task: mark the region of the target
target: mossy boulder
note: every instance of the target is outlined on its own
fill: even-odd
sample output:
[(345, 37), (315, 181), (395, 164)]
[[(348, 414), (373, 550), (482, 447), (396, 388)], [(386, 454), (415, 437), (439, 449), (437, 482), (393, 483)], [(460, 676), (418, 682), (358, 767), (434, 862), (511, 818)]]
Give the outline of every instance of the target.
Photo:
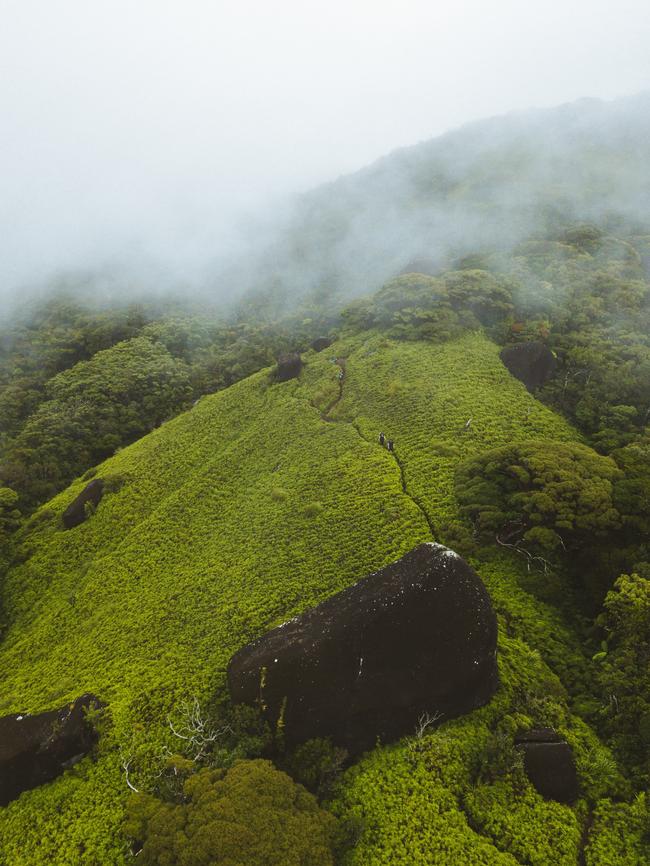
[(295, 352), (279, 355), (275, 375), (276, 381), (280, 382), (284, 382), (299, 376), (303, 365), (303, 362), (300, 354)]
[(304, 614), (272, 630), (234, 655), (227, 670), (232, 702), (262, 706), (266, 718), (290, 746), (317, 737), (329, 737), (353, 755), (412, 732), (422, 713), (440, 713), (444, 720), (467, 712), (487, 702), (497, 688), (496, 650), (497, 624), (489, 596), (479, 576), (459, 555), (440, 544), (421, 544), (396, 562), (367, 577)]
[(86, 694), (59, 709), (34, 715), (26, 714), (11, 715), (0, 718), (0, 806), (4, 806), (25, 791), (50, 781), (58, 776), (88, 753), (96, 740), (96, 733), (86, 719), (86, 711), (91, 708), (97, 709), (102, 705), (97, 698), (90, 694)]
[(328, 337), (321, 336), (315, 339), (311, 342), (310, 347), (316, 352), (320, 352), (327, 348), (332, 344), (333, 340)]

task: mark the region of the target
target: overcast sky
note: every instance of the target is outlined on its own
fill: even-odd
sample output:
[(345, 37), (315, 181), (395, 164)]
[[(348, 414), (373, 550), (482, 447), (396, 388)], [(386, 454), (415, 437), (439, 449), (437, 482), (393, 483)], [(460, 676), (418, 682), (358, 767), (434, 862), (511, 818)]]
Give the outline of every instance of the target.
[(474, 119), (519, 108), (554, 105), (584, 96), (611, 98), (650, 88), (650, 13), (646, 0), (544, 0), (459, 0), (455, 4), (430, 0), (272, 0), (127, 0), (0, 0), (0, 295), (14, 294), (22, 282), (43, 279), (55, 269), (93, 266), (125, 256), (155, 262), (170, 273), (198, 273), (225, 243), (237, 213), (353, 170), (400, 146), (412, 144)]

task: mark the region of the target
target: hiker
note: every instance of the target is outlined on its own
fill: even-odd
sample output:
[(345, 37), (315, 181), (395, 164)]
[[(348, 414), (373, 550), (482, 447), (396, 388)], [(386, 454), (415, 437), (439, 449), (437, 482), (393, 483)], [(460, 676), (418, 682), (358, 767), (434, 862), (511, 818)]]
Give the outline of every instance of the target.
[(340, 381), (342, 381), (344, 377), (344, 373), (343, 369), (340, 369), (338, 375), (339, 382)]
[(385, 442), (385, 434), (382, 432), (380, 432), (379, 437), (379, 444), (382, 446), (384, 446)]
[(387, 449), (390, 453), (394, 451), (394, 444), (392, 439), (388, 439), (386, 445), (387, 445)]

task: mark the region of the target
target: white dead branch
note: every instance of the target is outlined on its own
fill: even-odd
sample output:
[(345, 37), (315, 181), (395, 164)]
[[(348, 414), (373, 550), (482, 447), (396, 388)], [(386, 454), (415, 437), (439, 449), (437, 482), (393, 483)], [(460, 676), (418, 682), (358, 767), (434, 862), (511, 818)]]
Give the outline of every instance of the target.
[(173, 735), (184, 741), (193, 761), (198, 762), (206, 756), (212, 744), (225, 734), (233, 730), (227, 725), (217, 729), (211, 726), (209, 720), (203, 715), (198, 698), (194, 697), (191, 701), (184, 702), (181, 706), (181, 717), (179, 722), (175, 723), (168, 716), (168, 725)]

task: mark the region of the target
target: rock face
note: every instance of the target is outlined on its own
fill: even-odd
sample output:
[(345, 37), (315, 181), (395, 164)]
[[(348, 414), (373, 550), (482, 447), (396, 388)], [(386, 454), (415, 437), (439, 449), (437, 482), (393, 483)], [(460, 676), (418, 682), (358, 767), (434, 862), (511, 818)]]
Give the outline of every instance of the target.
[(524, 383), (528, 391), (532, 392), (541, 386), (554, 374), (557, 364), (555, 356), (551, 350), (543, 343), (539, 341), (529, 341), (509, 346), (503, 349), (500, 354), (500, 358), (511, 374)]
[(96, 508), (103, 496), (104, 490), (104, 483), (102, 479), (93, 479), (68, 507), (63, 514), (63, 522), (66, 529), (69, 529), (81, 524), (87, 519), (88, 515), (86, 508), (87, 502)]
[(539, 793), (546, 798), (569, 804), (574, 802), (578, 795), (578, 781), (575, 763), (571, 746), (550, 728), (537, 728), (517, 736), (515, 742), (524, 751), (524, 768), (529, 779)]
[(87, 694), (60, 709), (35, 715), (13, 715), (0, 718), (0, 806), (4, 806), (25, 791), (52, 780), (87, 754), (96, 740), (96, 734), (86, 720), (84, 709), (90, 707), (100, 708), (101, 704), (94, 695)]
[(277, 367), (275, 377), (277, 382), (283, 382), (299, 376), (303, 365), (302, 359), (299, 353), (289, 353), (278, 356)]
[(332, 344), (332, 339), (325, 337), (319, 337), (311, 342), (310, 346), (314, 351), (318, 352), (322, 351), (327, 348)]
[(265, 716), (272, 726), (282, 727), (286, 744), (293, 745), (314, 737), (329, 737), (353, 755), (373, 747), (378, 738), (385, 743), (412, 732), (422, 713), (443, 713), (445, 719), (463, 714), (487, 702), (498, 686), (496, 659), (497, 624), (488, 593), (475, 571), (455, 553), (439, 544), (422, 544), (394, 563), (365, 578), (311, 610), (272, 630), (233, 655), (227, 671), (232, 702), (255, 705), (260, 699)]

